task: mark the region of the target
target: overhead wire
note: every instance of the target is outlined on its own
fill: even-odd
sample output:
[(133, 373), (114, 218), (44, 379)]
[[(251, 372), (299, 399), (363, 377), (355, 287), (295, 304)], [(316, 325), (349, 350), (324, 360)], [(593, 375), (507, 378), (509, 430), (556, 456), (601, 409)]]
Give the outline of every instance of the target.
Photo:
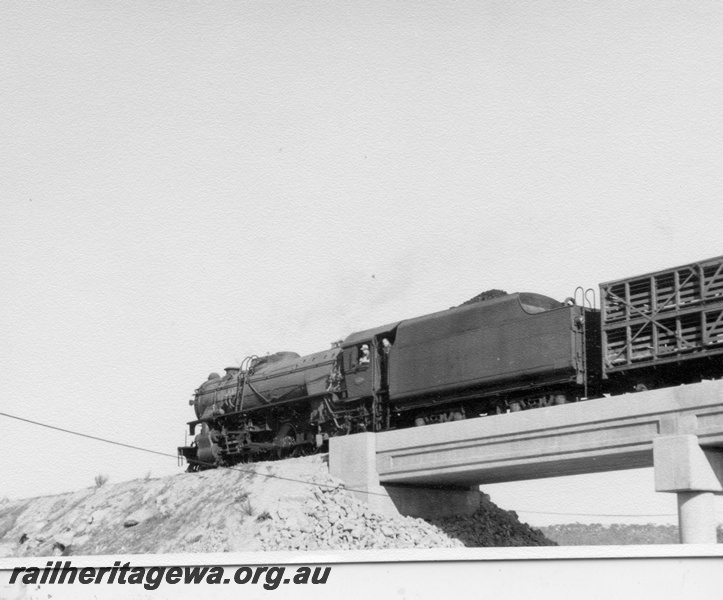
[[(164, 457), (178, 459), (178, 455), (113, 440), (44, 423), (4, 412), (0, 412), (1, 416), (49, 429), (76, 436)], [(332, 490), (341, 490), (361, 492), (370, 495), (385, 497), (385, 494), (376, 492), (356, 489), (352, 487), (315, 483), (293, 478), (285, 477), (248, 468), (241, 468), (229, 466), (219, 466), (223, 469), (261, 476), (267, 478), (276, 479), (320, 487)], [(518, 513), (571, 516), (612, 517), (661, 517), (674, 516), (675, 513), (655, 514), (611, 514), (554, 512), (550, 511), (535, 511), (520, 509), (513, 509)], [(188, 459), (189, 462), (195, 462), (199, 464), (206, 464)]]
[[(0, 412), (0, 416), (2, 416), (42, 427), (85, 438), (131, 449), (169, 458), (178, 459), (178, 455), (146, 448), (76, 431), (9, 414), (4, 412)], [(257, 475), (264, 477), (323, 487), (330, 489), (350, 489), (339, 486), (334, 486), (326, 484), (313, 483), (293, 478), (285, 477), (269, 473), (265, 473), (252, 469), (245, 469), (227, 466), (221, 466), (219, 468)], [(198, 464), (206, 464), (197, 461), (189, 460)]]

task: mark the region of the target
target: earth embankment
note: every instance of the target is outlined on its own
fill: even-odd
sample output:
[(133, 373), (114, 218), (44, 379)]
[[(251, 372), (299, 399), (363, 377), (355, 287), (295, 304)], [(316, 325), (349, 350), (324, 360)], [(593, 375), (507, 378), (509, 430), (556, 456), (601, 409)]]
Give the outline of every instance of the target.
[(408, 517), (392, 517), (375, 513), (343, 488), (343, 483), (329, 475), (325, 455), (194, 473), (186, 473), (155, 479), (149, 478), (85, 489), (73, 493), (8, 502), (0, 506), (0, 557), (71, 555), (227, 552), (282, 550), (330, 550), (555, 545), (538, 531), (520, 522), (514, 513), (502, 510), (483, 495), (480, 508), (474, 516), (426, 521)]

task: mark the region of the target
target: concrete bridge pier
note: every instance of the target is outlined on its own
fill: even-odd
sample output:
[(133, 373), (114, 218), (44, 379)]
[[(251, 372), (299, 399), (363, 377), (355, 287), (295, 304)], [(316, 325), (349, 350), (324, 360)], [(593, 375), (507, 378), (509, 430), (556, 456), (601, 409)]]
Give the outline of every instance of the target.
[(393, 484), (381, 485), (377, 467), (376, 434), (367, 432), (341, 437), (330, 438), (329, 466), (331, 475), (344, 481), (346, 489), (360, 500), (367, 503), (375, 511), (392, 516), (401, 515), (422, 518), (433, 518), (473, 514), (480, 505), (481, 494), (476, 486), (432, 486), (405, 484), (397, 485)]
[(654, 438), (653, 443), (654, 472), (656, 491), (673, 493), (677, 493), (680, 543), (702, 544), (717, 543), (716, 535), (717, 525), (715, 517), (714, 494), (723, 493), (723, 451), (716, 449), (701, 449), (696, 435), (678, 435)]

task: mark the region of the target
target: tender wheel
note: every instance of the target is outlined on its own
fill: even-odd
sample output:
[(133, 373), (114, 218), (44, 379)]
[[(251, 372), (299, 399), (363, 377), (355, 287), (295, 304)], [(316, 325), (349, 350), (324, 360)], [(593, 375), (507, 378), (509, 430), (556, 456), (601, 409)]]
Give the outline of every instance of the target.
[(642, 380), (637, 382), (634, 387), (634, 392), (643, 392), (651, 390), (656, 389), (657, 386), (655, 381), (651, 379)]

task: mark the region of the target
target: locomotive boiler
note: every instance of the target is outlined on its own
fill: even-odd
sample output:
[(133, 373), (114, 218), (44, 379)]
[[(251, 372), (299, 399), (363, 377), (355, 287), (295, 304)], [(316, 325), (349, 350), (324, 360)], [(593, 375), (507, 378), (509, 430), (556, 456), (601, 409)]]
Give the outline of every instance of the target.
[(188, 424), (194, 442), (177, 450), (193, 470), (275, 457), (297, 456), (323, 450), (329, 437), (365, 431), (379, 431), (500, 414), (669, 385), (723, 376), (723, 256), (711, 260), (599, 285), (601, 309), (595, 309), (590, 290), (561, 302), (536, 293), (486, 293), (458, 307), (353, 333), (330, 349), (302, 357), (292, 351), (246, 358), (240, 367), (228, 367), (223, 377), (213, 372), (194, 394), (195, 419)]

